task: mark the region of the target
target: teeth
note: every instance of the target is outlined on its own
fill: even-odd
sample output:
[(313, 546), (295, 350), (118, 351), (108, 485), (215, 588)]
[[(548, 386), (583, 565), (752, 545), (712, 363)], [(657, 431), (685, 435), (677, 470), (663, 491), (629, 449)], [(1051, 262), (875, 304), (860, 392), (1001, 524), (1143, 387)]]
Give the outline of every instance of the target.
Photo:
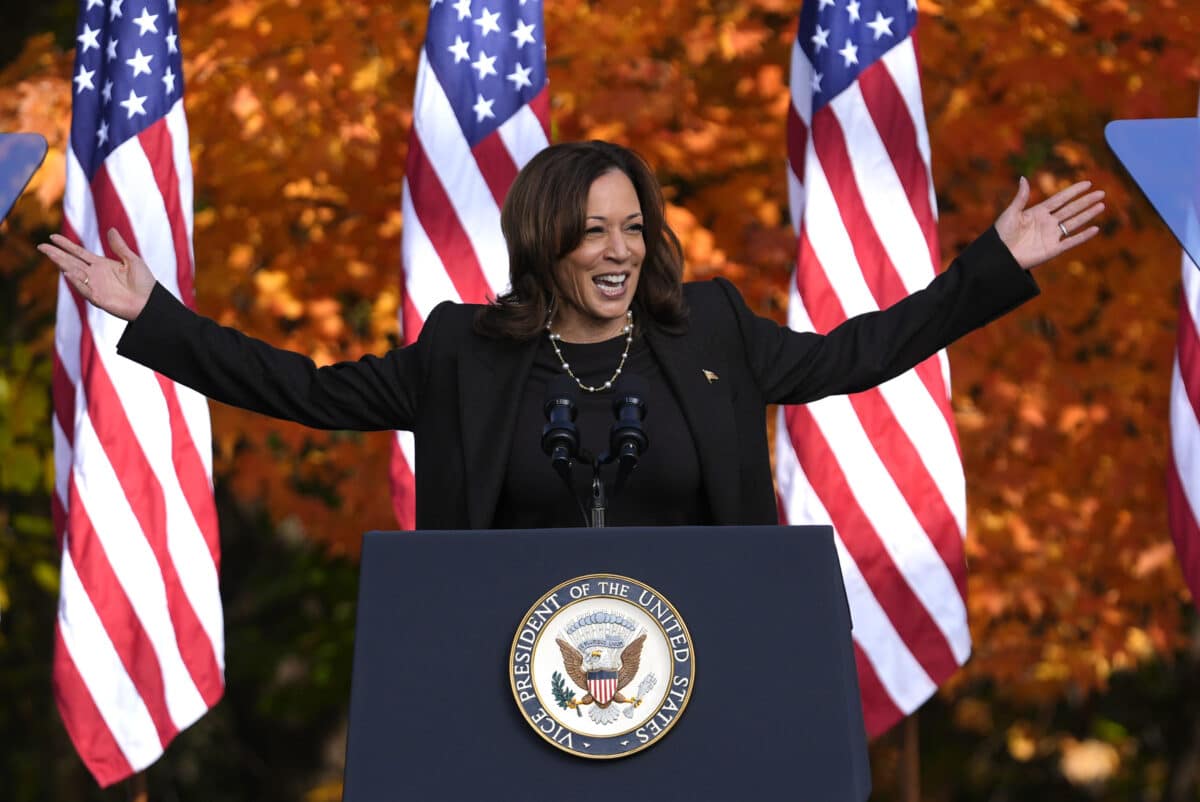
[(605, 275), (596, 277), (594, 282), (608, 284), (614, 286), (622, 286), (625, 282), (627, 276), (623, 274), (617, 275)]

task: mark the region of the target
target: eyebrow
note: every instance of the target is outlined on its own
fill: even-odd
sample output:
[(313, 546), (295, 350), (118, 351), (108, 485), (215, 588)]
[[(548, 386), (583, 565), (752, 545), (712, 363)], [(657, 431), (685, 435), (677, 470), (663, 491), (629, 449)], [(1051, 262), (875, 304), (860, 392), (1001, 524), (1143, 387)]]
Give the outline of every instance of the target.
[[(596, 220), (605, 221), (609, 218), (599, 215), (589, 215), (584, 219), (591, 220)], [(637, 217), (642, 217), (644, 216), (642, 212), (636, 212), (626, 216), (624, 220), (630, 220)]]

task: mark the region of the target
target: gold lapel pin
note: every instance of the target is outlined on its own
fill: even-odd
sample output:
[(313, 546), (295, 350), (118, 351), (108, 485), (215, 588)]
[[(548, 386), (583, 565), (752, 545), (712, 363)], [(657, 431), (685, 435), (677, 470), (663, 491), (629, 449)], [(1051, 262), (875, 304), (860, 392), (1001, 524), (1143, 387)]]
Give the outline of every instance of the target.
[(702, 369), (702, 373), (710, 384), (718, 381), (719, 377), (716, 373), (706, 369)]

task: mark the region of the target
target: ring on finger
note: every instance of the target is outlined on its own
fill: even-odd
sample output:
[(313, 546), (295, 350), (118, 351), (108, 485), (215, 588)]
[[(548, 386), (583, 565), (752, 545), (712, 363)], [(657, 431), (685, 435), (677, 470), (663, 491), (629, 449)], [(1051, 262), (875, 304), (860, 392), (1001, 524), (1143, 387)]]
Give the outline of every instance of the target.
[(85, 273), (81, 281), (86, 286), (90, 286), (90, 281), (89, 276)]
[(1069, 237), (1070, 233), (1062, 222), (1058, 222), (1058, 227), (1063, 237)]

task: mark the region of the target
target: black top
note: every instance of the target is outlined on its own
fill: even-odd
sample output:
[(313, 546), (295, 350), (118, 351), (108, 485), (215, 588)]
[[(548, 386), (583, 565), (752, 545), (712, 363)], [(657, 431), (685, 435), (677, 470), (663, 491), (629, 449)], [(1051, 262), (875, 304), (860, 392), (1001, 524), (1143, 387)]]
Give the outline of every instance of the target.
[[(366, 430), (411, 429), (416, 446), (416, 526), (421, 529), (494, 528), (521, 409), (536, 410), (537, 405), (523, 403), (535, 354), (544, 338), (521, 342), (483, 337), (473, 329), (478, 306), (444, 303), (432, 309), (415, 344), (380, 355), (318, 368), (307, 356), (277, 349), (191, 312), (159, 284), (143, 310), (126, 328), (117, 351), (218, 401), (318, 428)], [(825, 335), (789, 330), (752, 312), (733, 285), (723, 278), (683, 285), (690, 323), (683, 333), (669, 333), (639, 319), (638, 327), (681, 408), (698, 460), (705, 501), (715, 525), (776, 524), (778, 519), (764, 411), (767, 403), (803, 404), (830, 395), (863, 391), (901, 374), (958, 338), (1038, 294), (1035, 282), (1016, 262), (992, 228), (927, 286), (883, 311), (855, 316)], [(665, 441), (651, 426), (651, 455)], [(652, 407), (646, 421), (661, 418)], [(540, 440), (528, 427), (524, 436)]]
[[(649, 525), (701, 525), (713, 522), (703, 498), (698, 458), (690, 429), (658, 363), (642, 337), (635, 337), (624, 371), (646, 381), (646, 416), (642, 423), (650, 443), (619, 495), (610, 495), (617, 468), (615, 462), (601, 467), (601, 477), (609, 491), (606, 526)], [(546, 336), (541, 338), (521, 398), (494, 526), (501, 529), (583, 526), (586, 520), (541, 447), (541, 434), (545, 420), (543, 408), (548, 381), (564, 372)], [(577, 389), (578, 428), (583, 451), (598, 456), (608, 451), (610, 429), (614, 423), (612, 390), (591, 393)], [(598, 386), (611, 378), (624, 348), (625, 336), (594, 344), (559, 343), (564, 356), (577, 376), (587, 385)], [(580, 459), (572, 471), (577, 496), (589, 510), (593, 472), (590, 463)]]

